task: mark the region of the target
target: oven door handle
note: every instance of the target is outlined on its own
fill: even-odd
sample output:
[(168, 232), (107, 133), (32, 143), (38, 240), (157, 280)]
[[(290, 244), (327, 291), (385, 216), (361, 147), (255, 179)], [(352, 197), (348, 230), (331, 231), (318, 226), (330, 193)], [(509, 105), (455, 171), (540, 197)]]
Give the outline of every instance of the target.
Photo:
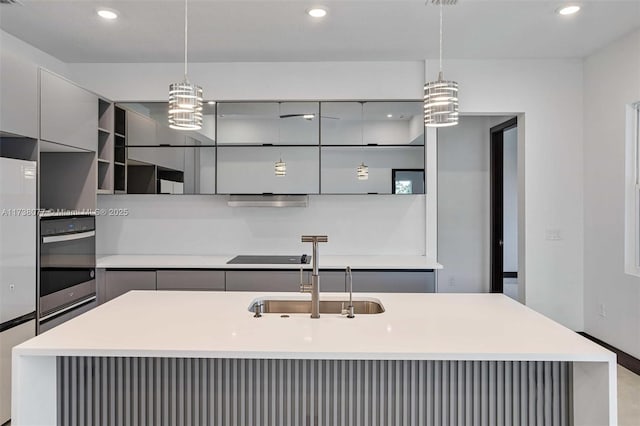
[(84, 299), (64, 308), (50, 313), (44, 316), (39, 318), (39, 322), (43, 322), (53, 317), (59, 316), (76, 308), (91, 302), (97, 299), (96, 295), (91, 296), (91, 297)]
[(42, 238), (42, 244), (61, 242), (76, 240), (87, 238), (95, 236), (95, 231), (89, 231), (85, 232), (70, 234), (51, 236), (46, 236)]

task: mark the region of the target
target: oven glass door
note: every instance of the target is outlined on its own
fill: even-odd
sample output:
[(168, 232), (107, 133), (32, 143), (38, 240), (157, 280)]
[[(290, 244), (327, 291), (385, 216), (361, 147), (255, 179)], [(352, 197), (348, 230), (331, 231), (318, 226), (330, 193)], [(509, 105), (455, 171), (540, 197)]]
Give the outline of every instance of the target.
[(41, 268), (78, 268), (83, 269), (95, 267), (95, 231), (89, 231), (85, 232), (50, 236), (43, 236), (41, 245), (40, 262)]
[(50, 219), (41, 221), (40, 259), (40, 295), (39, 311), (41, 316), (53, 312), (87, 298), (95, 294), (95, 217), (72, 217)]

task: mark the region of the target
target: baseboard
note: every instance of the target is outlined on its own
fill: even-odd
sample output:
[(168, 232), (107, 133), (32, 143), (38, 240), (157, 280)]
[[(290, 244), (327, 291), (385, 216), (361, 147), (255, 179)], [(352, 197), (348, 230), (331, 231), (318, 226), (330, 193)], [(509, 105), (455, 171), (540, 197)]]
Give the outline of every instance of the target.
[(584, 332), (579, 332), (577, 333), (588, 339), (613, 352), (617, 354), (617, 363), (627, 369), (633, 372), (638, 375), (640, 375), (640, 359), (636, 358), (633, 356), (590, 335)]

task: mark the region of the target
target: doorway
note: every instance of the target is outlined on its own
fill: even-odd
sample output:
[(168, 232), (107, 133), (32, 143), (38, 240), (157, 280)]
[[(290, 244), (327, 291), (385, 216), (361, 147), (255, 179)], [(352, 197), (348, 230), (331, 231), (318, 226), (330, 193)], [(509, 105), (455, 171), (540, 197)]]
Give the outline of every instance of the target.
[(490, 128), (490, 270), (491, 279), (490, 292), (495, 293), (503, 293), (517, 300), (518, 296), (518, 208), (517, 133), (517, 117)]

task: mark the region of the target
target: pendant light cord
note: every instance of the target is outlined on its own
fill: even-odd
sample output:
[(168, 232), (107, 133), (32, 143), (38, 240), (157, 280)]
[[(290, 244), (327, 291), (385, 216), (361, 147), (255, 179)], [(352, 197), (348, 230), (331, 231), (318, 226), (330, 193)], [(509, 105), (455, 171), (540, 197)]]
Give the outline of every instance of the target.
[(361, 146), (364, 147), (364, 102), (361, 102)]
[(439, 79), (440, 81), (442, 77), (443, 67), (443, 6), (444, 0), (439, 0), (440, 8), (440, 21), (439, 44)]
[(185, 0), (185, 18), (184, 41), (184, 75), (185, 81), (188, 81), (187, 74), (188, 68), (187, 70), (188, 59), (187, 55), (188, 47), (188, 0)]

